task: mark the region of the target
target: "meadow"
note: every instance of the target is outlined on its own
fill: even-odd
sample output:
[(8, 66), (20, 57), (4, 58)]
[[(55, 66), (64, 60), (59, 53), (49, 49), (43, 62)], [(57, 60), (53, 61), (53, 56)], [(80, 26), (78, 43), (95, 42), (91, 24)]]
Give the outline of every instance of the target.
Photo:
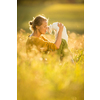
[[(30, 57), (27, 57), (25, 48), (25, 44), (27, 39), (28, 33), (25, 36), (23, 32), (21, 32), (18, 34), (17, 41), (17, 82), (17, 96), (18, 100), (84, 100), (84, 35), (76, 35), (75, 33), (71, 33), (69, 36), (69, 47), (73, 55), (73, 57), (75, 64), (73, 64), (66, 59), (63, 60), (65, 61), (60, 62), (57, 56), (58, 55), (52, 54), (54, 55), (43, 55), (38, 52), (39, 51), (34, 50), (34, 53), (31, 54)], [(52, 40), (55, 38), (53, 36), (49, 36), (48, 34), (44, 36), (51, 38), (49, 39)], [(42, 59), (44, 58), (45, 60)]]
[[(17, 23), (18, 21), (17, 28), (18, 28), (17, 33), (17, 100), (84, 100), (84, 29), (83, 24), (84, 26), (83, 10), (84, 12), (83, 6), (85, 5), (63, 4), (55, 4), (53, 5), (44, 5), (44, 7), (40, 5), (41, 6), (29, 6), (21, 5), (23, 6), (18, 5), (18, 18)], [(70, 31), (68, 35), (69, 36), (68, 43), (69, 48), (73, 56), (73, 57), (75, 64), (72, 63), (68, 57), (67, 58), (65, 57), (63, 61), (59, 61), (58, 55), (54, 54), (43, 54), (39, 53), (36, 49), (28, 56), (27, 57), (26, 50), (26, 42), (29, 34), (31, 34), (30, 29), (29, 31), (28, 21), (33, 19), (31, 18), (39, 14), (43, 14), (47, 17), (49, 18), (49, 24), (55, 21), (59, 21), (64, 23), (64, 24), (69, 30)], [(44, 36), (46, 37), (51, 41), (55, 41), (54, 35), (45, 34)], [(60, 14), (56, 12), (59, 10)], [(78, 24), (78, 29), (77, 27)]]

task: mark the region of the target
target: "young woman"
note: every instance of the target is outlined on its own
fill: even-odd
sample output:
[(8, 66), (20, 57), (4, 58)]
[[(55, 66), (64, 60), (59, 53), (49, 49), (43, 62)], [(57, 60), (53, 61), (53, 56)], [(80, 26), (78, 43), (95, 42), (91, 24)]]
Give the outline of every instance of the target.
[(48, 21), (46, 17), (40, 15), (36, 17), (31, 21), (30, 22), (30, 28), (32, 32), (32, 33), (28, 38), (27, 42), (26, 43), (27, 48), (26, 48), (28, 53), (28, 51), (31, 51), (33, 45), (35, 45), (40, 51), (41, 48), (45, 50), (42, 51), (54, 50), (59, 49), (61, 43), (61, 39), (63, 28), (64, 27), (63, 24), (59, 23), (58, 24), (59, 30), (57, 38), (55, 42), (56, 43), (49, 42), (45, 37), (41, 36), (41, 35), (46, 33), (48, 26)]
[(32, 21), (30, 21), (29, 25), (30, 23), (30, 28), (32, 32), (32, 33), (28, 38), (27, 42), (26, 43), (26, 52), (30, 52), (32, 49), (34, 44), (36, 46), (39, 51), (43, 51), (45, 52), (49, 51), (53, 51), (57, 50), (57, 53), (60, 55), (61, 59), (64, 55), (64, 51), (63, 53), (64, 48), (67, 48), (67, 44), (65, 40), (60, 37), (62, 37), (62, 33), (64, 25), (62, 23), (58, 23), (59, 30), (58, 35), (55, 42), (53, 43), (51, 42), (41, 35), (44, 34), (45, 34), (48, 28), (48, 21), (46, 17), (39, 15), (40, 16), (36, 16)]

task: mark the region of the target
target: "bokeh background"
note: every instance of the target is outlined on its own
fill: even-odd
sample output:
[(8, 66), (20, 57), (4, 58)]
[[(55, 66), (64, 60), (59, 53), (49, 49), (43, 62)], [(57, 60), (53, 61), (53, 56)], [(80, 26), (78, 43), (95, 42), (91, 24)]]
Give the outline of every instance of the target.
[(49, 17), (49, 21), (48, 25), (53, 23), (54, 22), (59, 22), (63, 23), (70, 32), (74, 32), (78, 34), (84, 34), (84, 0), (17, 0), (17, 31), (21, 30), (19, 29), (23, 29), (27, 32), (30, 32), (28, 22), (34, 18), (32, 17), (38, 16), (36, 15), (42, 14), (46, 16), (48, 19)]
[[(17, 100), (84, 100), (84, 1), (82, 0), (17, 0)], [(68, 31), (68, 45), (73, 57), (75, 64), (70, 63), (70, 57), (65, 57), (63, 61), (61, 62), (60, 63), (59, 59), (58, 55), (54, 54), (49, 55), (42, 54), (40, 53), (34, 48), (32, 53), (27, 58), (26, 51), (26, 42), (29, 34), (31, 34), (31, 31), (29, 30), (29, 26), (28, 22), (34, 18), (32, 17), (38, 16), (36, 15), (42, 14), (49, 18), (49, 22), (48, 25), (53, 23), (54, 22), (59, 22), (63, 23), (66, 27)], [(54, 35), (46, 34), (45, 33), (45, 37), (47, 37), (51, 42), (55, 41), (55, 39)], [(66, 49), (65, 52), (67, 53)]]

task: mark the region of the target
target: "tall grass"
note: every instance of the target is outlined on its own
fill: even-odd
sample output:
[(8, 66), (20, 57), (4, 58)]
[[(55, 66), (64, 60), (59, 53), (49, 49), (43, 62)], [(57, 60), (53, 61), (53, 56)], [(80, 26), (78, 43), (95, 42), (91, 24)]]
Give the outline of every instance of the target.
[[(69, 47), (73, 55), (73, 58), (75, 62), (75, 64), (72, 64), (71, 61), (70, 63), (66, 57), (63, 62), (59, 61), (58, 55), (55, 54), (47, 55), (39, 53), (37, 50), (33, 50), (35, 51), (27, 57), (25, 49), (25, 44), (29, 33), (27, 33), (23, 30), (21, 30), (17, 35), (17, 99), (20, 100), (84, 100), (84, 35), (79, 35), (74, 33), (70, 33), (69, 35), (69, 39), (68, 41)], [(52, 35), (45, 34), (45, 35), (49, 40), (54, 41), (54, 36)]]

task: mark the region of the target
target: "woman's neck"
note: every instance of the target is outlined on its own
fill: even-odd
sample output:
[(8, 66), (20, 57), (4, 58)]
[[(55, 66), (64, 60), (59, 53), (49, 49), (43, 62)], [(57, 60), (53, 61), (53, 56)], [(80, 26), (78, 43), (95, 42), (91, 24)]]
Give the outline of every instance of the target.
[(41, 34), (39, 32), (35, 31), (32, 33), (32, 36), (40, 37)]

